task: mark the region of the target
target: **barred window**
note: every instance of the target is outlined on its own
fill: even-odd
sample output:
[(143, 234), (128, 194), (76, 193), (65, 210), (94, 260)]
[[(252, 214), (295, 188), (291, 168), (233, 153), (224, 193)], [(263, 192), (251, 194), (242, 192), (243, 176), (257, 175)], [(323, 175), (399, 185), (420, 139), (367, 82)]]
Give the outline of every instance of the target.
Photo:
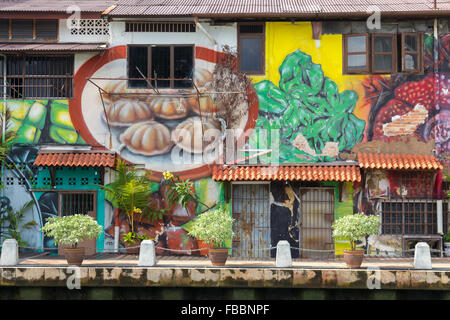
[(29, 55), (8, 55), (6, 61), (6, 81), (7, 95), (11, 98), (19, 99), (26, 98), (71, 98), (73, 94), (73, 85), (74, 59), (73, 55), (57, 55), (51, 56)]
[[(436, 235), (438, 230), (437, 219), (437, 200), (402, 200), (390, 200), (381, 202), (382, 220), (382, 234), (395, 235)], [(443, 223), (446, 225), (448, 204), (447, 202), (443, 202)]]

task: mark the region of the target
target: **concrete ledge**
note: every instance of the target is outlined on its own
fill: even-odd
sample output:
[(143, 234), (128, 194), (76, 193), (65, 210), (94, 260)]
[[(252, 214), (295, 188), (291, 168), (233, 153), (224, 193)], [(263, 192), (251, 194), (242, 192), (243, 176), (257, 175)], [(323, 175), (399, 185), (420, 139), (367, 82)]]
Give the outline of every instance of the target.
[[(354, 269), (312, 269), (290, 268), (226, 268), (197, 267), (193, 268), (179, 267), (79, 267), (80, 283), (82, 287), (198, 287), (221, 288), (308, 288), (337, 289), (370, 289), (367, 284), (376, 280), (380, 289), (396, 290), (401, 289), (438, 290), (450, 290), (450, 271), (414, 270), (378, 270)], [(67, 267), (1, 267), (0, 272), (0, 286), (26, 286), (65, 287), (68, 280), (73, 279), (75, 275), (73, 268)]]

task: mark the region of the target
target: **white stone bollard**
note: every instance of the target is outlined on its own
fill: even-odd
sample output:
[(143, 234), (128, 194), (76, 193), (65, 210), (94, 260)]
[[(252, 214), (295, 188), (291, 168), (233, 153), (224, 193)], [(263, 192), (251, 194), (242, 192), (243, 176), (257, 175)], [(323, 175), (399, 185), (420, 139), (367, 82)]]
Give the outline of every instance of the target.
[(18, 253), (18, 244), (16, 240), (14, 239), (7, 239), (3, 242), (0, 260), (0, 265), (17, 265), (19, 260)]
[(285, 240), (280, 240), (277, 245), (276, 260), (276, 267), (281, 267), (283, 268), (292, 266), (292, 262), (291, 251), (289, 242)]
[(141, 242), (139, 256), (138, 266), (153, 266), (156, 264), (155, 249), (154, 242), (151, 240), (145, 240)]
[(430, 252), (430, 248), (428, 244), (424, 242), (418, 242), (415, 247), (414, 262), (414, 268), (417, 269), (432, 269), (431, 256)]

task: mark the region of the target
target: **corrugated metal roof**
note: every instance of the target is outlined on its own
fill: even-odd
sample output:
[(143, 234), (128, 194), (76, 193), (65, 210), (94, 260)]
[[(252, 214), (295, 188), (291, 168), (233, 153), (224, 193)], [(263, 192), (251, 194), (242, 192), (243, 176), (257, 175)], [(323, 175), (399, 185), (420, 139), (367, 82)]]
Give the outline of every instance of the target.
[(372, 153), (358, 153), (357, 158), (358, 156), (359, 167), (367, 169), (382, 169), (425, 170), (433, 170), (442, 169), (443, 167), (437, 158), (431, 155), (407, 154), (394, 154)]
[(93, 43), (86, 44), (58, 43), (21, 43), (0, 43), (0, 52), (35, 51), (97, 51), (106, 50), (107, 48), (106, 44), (100, 43), (91, 44)]
[(154, 16), (221, 16), (236, 15), (241, 17), (246, 16), (259, 16), (264, 14), (275, 16), (309, 14), (315, 14), (320, 13), (334, 15), (338, 14), (361, 15), (367, 16), (369, 7), (375, 5), (379, 7), (381, 13), (414, 13), (418, 15), (431, 15), (448, 13), (448, 3), (442, 0), (438, 0), (438, 10), (433, 10), (434, 2), (430, 0), (318, 0), (245, 0), (152, 0), (143, 0), (139, 1), (129, 0), (119, 0), (116, 8), (111, 11), (108, 15), (115, 16), (133, 16), (137, 15)]
[(84, 0), (80, 1), (74, 0), (44, 0), (46, 1), (38, 0), (9, 0), (0, 2), (0, 12), (45, 12), (56, 13), (54, 12), (65, 13), (68, 9), (72, 11), (66, 13), (73, 14), (74, 6), (78, 6), (81, 12), (96, 12), (101, 13), (117, 1), (110, 0)]
[(360, 168), (356, 165), (291, 165), (269, 166), (232, 166), (216, 165), (212, 167), (212, 179), (218, 181), (270, 181), (274, 180), (283, 181), (292, 181), (296, 180), (301, 181), (361, 181)]
[(111, 152), (93, 151), (59, 151), (61, 152), (53, 151), (54, 152), (46, 151), (39, 151), (37, 156), (34, 162), (34, 165), (39, 166), (62, 166), (79, 167), (77, 166), (86, 167), (114, 167), (116, 157), (115, 153)]

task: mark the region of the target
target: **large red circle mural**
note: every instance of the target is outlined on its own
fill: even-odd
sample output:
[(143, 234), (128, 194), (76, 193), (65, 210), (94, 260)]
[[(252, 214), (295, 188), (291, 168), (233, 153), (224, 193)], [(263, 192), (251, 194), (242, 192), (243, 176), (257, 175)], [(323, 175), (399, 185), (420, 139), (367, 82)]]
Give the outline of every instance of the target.
[[(211, 117), (205, 117), (212, 102), (203, 97), (199, 100), (191, 97), (180, 98), (174, 89), (160, 92), (160, 96), (151, 90), (128, 89), (126, 81), (127, 59), (127, 46), (117, 46), (108, 49), (86, 61), (78, 70), (74, 77), (74, 96), (70, 103), (70, 115), (75, 128), (86, 142), (93, 146), (106, 148), (117, 152), (121, 158), (129, 162), (143, 165), (150, 170), (152, 179), (159, 181), (162, 177), (162, 172), (166, 170), (172, 171), (183, 179), (187, 178), (196, 179), (212, 175), (210, 167), (214, 160), (205, 161), (203, 155), (206, 151), (203, 141), (199, 148), (195, 141), (197, 135), (195, 129), (200, 124), (205, 129), (223, 130), (219, 122)], [(204, 47), (195, 47), (195, 78), (196, 86), (207, 88), (212, 76), (214, 65), (221, 53)], [(249, 136), (249, 132), (255, 125), (258, 114), (258, 105), (255, 90), (251, 86), (248, 90), (249, 104), (245, 106), (246, 112), (236, 129), (243, 129), (241, 139)]]

